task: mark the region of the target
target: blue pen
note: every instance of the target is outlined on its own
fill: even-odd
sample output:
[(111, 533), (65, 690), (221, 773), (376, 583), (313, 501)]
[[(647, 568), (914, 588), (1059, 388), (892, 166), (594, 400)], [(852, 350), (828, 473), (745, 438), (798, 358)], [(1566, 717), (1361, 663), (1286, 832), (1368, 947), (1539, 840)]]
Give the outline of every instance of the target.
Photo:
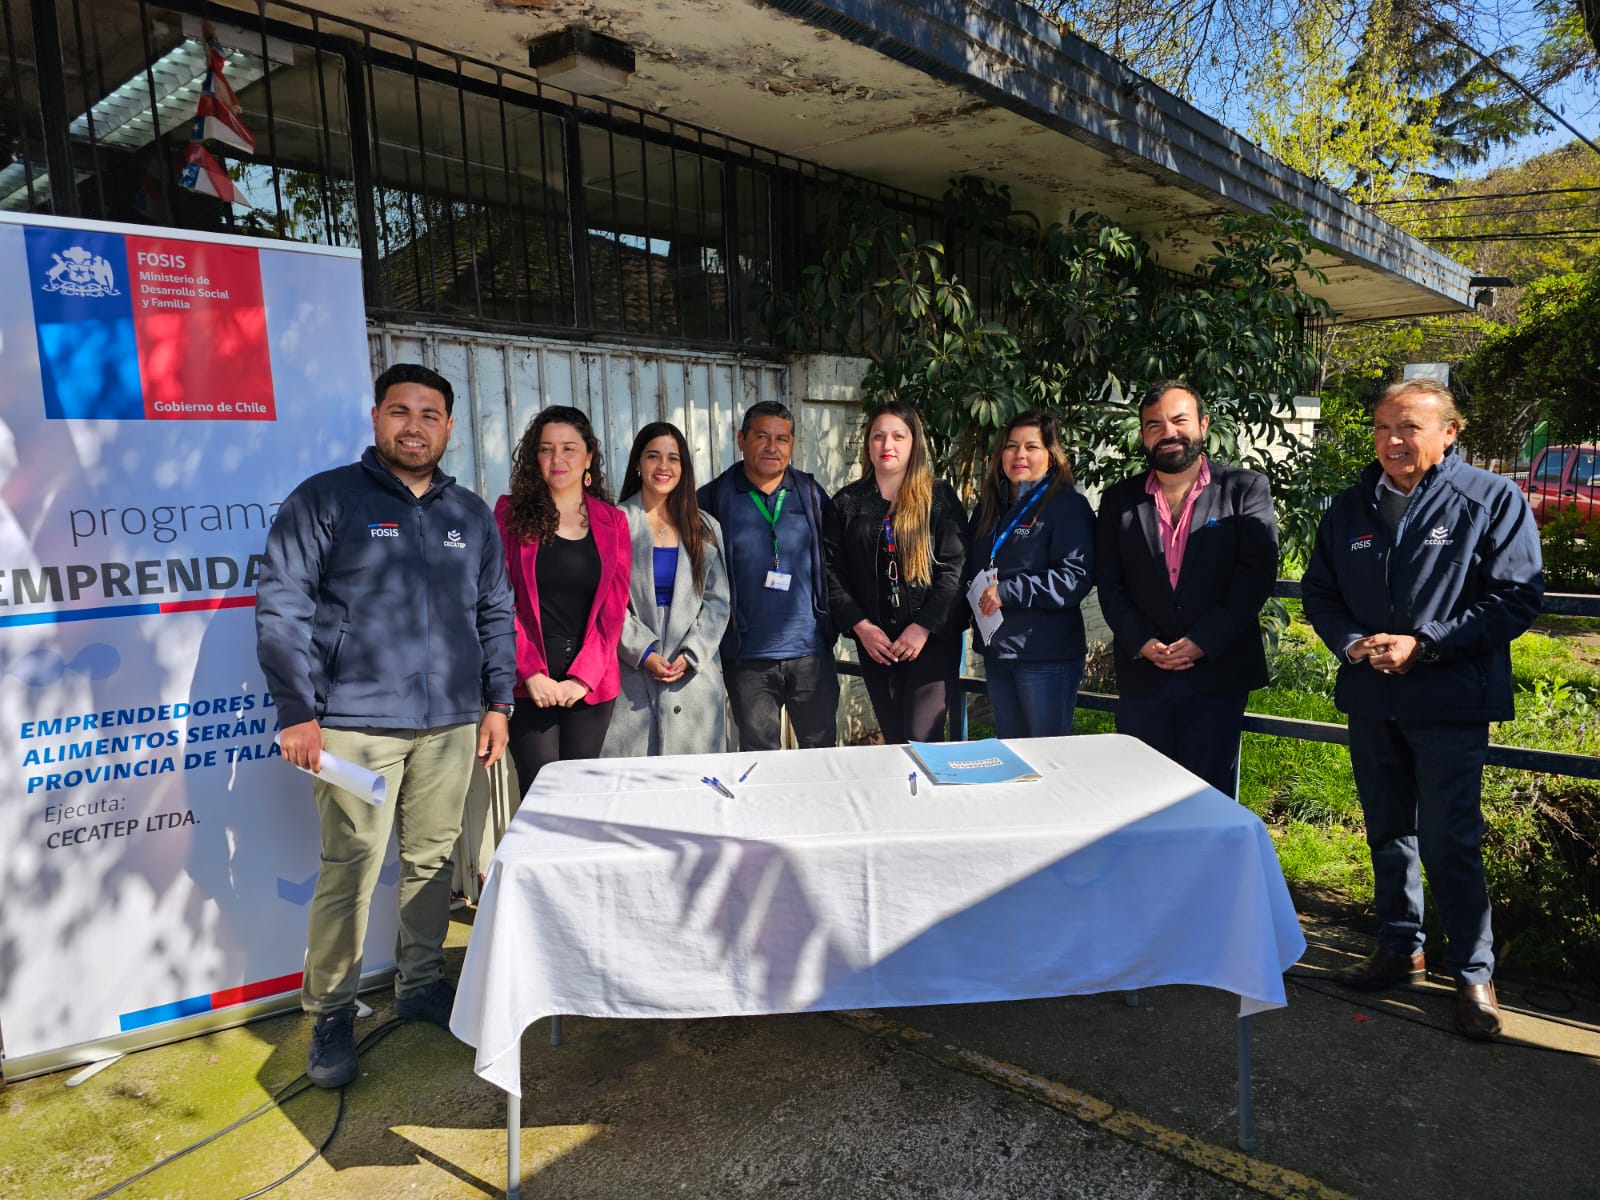
[(910, 792), (914, 797), (917, 793), (917, 774), (913, 771), (908, 776), (908, 780)]
[(711, 777), (702, 777), (701, 782), (711, 787), (724, 796), (728, 798), (734, 798), (733, 793), (723, 785), (722, 785), (718, 779)]
[(757, 763), (753, 761), (750, 765), (739, 778), (737, 782), (742, 783), (747, 779), (749, 775), (755, 768)]

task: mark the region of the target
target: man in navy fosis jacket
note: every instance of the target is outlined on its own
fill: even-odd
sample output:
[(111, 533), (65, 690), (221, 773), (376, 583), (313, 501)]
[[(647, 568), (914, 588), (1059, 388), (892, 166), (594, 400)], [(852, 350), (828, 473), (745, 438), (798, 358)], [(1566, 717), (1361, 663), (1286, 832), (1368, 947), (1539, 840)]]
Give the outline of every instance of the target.
[(385, 776), (388, 798), (377, 807), (318, 778), (312, 788), (321, 824), (321, 863), (310, 911), (301, 1005), (315, 1019), (306, 1075), (319, 1087), (341, 1087), (358, 1071), (352, 1027), (369, 908), (392, 828), (398, 828), (401, 864), (395, 989), (397, 1016), (448, 1026), (454, 992), (442, 976), (453, 860), (474, 760), (491, 767), (506, 748), (515, 672), (513, 599), (495, 521), (483, 501), (438, 469), (452, 429), (453, 392), (447, 380), (421, 365), (396, 363), (375, 382), (374, 442), (359, 462), (315, 475), (298, 486), (281, 506), (269, 535), (257, 603), (258, 657), (280, 715), (282, 752), (293, 765), (316, 772), (324, 750)]
[(1422, 865), (1426, 867), (1446, 938), (1442, 963), (1457, 985), (1457, 1030), (1476, 1041), (1493, 1038), (1502, 1026), (1494, 989), (1491, 920), (1482, 856), (1481, 786), (1490, 722), (1514, 717), (1509, 645), (1538, 615), (1544, 591), (1538, 530), (1526, 500), (1510, 480), (1468, 465), (1454, 450), (1463, 423), (1449, 391), (1437, 381), (1419, 379), (1391, 385), (1374, 411), (1375, 462), (1325, 513), (1303, 584), (1305, 614), (1340, 663), (1335, 702), (1348, 715), (1350, 754), (1373, 862), (1378, 929), (1376, 953), (1335, 977), (1346, 987), (1373, 991), (1424, 978)]

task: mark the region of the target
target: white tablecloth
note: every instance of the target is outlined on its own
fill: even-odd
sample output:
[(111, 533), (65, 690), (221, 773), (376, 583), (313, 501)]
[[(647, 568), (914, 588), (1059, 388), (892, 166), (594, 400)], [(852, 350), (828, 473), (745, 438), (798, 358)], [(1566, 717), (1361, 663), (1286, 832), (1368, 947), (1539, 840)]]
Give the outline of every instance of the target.
[[(1132, 738), (1108, 735), (1008, 741), (1044, 778), (1016, 784), (934, 787), (920, 773), (915, 797), (906, 778), (915, 765), (902, 746), (554, 763), (543, 769), (489, 867), (450, 1027), (477, 1050), (477, 1073), (509, 1093), (520, 1094), (518, 1043), (526, 1027), (543, 1016), (696, 1017), (1033, 998), (1180, 983), (1212, 986), (1241, 996), (1241, 1016), (1286, 1004), (1282, 974), (1304, 952), (1304, 942), (1269, 837), (1256, 816)], [(718, 776), (736, 795), (729, 800), (699, 780)], [(748, 782), (733, 782), (754, 761)]]

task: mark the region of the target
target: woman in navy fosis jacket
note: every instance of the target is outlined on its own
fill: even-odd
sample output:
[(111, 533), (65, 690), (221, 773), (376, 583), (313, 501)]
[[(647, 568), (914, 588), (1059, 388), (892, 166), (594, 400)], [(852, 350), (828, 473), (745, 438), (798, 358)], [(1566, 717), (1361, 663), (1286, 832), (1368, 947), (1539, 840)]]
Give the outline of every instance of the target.
[(988, 584), (979, 596), (979, 609), (985, 616), (998, 612), (1002, 622), (988, 643), (976, 632), (973, 641), (983, 654), (997, 737), (1055, 736), (1070, 733), (1087, 650), (1080, 603), (1093, 584), (1095, 533), (1093, 511), (1076, 488), (1054, 415), (1033, 409), (1015, 416), (999, 434), (970, 528), (970, 549), (965, 576), (969, 580), (987, 573)]

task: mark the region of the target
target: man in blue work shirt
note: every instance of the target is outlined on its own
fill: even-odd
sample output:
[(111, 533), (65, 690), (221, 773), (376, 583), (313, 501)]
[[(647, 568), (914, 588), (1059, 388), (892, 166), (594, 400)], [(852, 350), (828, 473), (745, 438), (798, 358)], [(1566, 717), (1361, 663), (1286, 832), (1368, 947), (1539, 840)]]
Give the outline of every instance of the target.
[(734, 611), (720, 653), (742, 751), (774, 749), (780, 746), (781, 713), (786, 708), (801, 748), (836, 745), (839, 686), (832, 653), (836, 635), (828, 613), (822, 546), (823, 514), (831, 502), (811, 475), (790, 467), (794, 437), (794, 414), (780, 402), (766, 401), (753, 405), (744, 416), (736, 441), (744, 459), (698, 490), (699, 505), (722, 524)]
[(1337, 973), (1337, 983), (1357, 990), (1378, 990), (1425, 977), (1422, 867), (1426, 868), (1447, 941), (1441, 964), (1457, 983), (1456, 1027), (1467, 1038), (1483, 1041), (1501, 1032), (1501, 1018), (1494, 988), (1491, 919), (1482, 854), (1481, 784), (1491, 722), (1514, 717), (1509, 643), (1527, 629), (1540, 611), (1543, 587), (1540, 539), (1528, 502), (1510, 480), (1469, 465), (1454, 450), (1463, 423), (1450, 392), (1438, 381), (1416, 378), (1388, 387), (1373, 416), (1376, 460), (1323, 516), (1302, 585), (1305, 615), (1340, 663), (1334, 699), (1348, 716), (1349, 748), (1374, 870), (1377, 948), (1370, 957)]

